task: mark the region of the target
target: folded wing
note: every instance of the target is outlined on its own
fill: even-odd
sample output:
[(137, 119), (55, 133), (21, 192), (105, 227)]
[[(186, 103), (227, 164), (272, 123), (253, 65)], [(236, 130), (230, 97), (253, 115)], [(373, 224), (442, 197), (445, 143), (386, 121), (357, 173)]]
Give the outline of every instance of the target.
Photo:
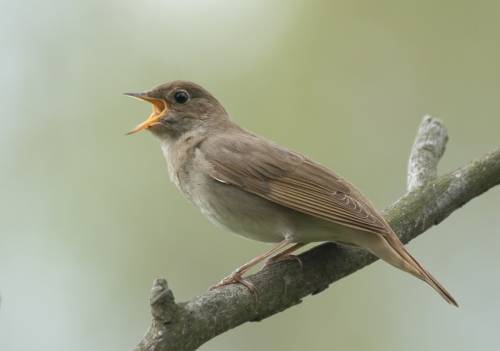
[(289, 151), (254, 135), (245, 133), (240, 135), (236, 144), (224, 136), (213, 138), (207, 145), (203, 145), (204, 156), (211, 166), (210, 176), (219, 181), (239, 187), (244, 190), (294, 210), (329, 221), (364, 231), (386, 235), (388, 230), (384, 222), (362, 196), (357, 192), (344, 180), (330, 170), (298, 154)]

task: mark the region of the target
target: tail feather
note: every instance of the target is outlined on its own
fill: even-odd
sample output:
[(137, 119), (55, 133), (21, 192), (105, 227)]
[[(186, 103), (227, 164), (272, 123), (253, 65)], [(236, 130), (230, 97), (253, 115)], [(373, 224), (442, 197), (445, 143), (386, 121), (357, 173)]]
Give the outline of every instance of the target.
[(407, 256), (409, 257), (411, 261), (416, 267), (420, 274), (420, 278), (428, 284), (444, 298), (448, 303), (457, 307), (459, 306), (457, 302), (453, 297), (436, 278), (429, 273), (409, 252), (404, 246), (402, 248)]
[(426, 283), (442, 296), (442, 298), (450, 304), (458, 307), (458, 304), (451, 294), (412, 256), (387, 223), (386, 224), (387, 231), (384, 235), (365, 232), (355, 232), (351, 237), (353, 243), (360, 247), (366, 248), (376, 256), (388, 263), (400, 269), (413, 275)]
[(401, 259), (403, 259), (406, 264), (402, 268), (413, 275), (427, 283), (429, 285), (437, 292), (450, 304), (458, 307), (458, 304), (451, 294), (436, 280), (409, 252), (399, 240), (397, 237), (393, 238), (389, 237), (387, 241), (392, 248), (398, 253)]
[[(458, 304), (451, 294), (412, 256), (384, 218), (380, 215), (372, 204), (366, 199), (364, 199), (364, 205), (368, 207), (375, 216), (385, 225), (386, 230), (383, 234), (379, 232), (378, 235), (372, 235), (375, 233), (356, 233), (359, 235), (351, 237), (353, 243), (368, 250), (378, 257), (394, 266), (411, 274), (425, 282), (441, 295), (445, 301), (452, 305), (458, 307)], [(358, 193), (357, 195), (362, 198), (362, 195)]]

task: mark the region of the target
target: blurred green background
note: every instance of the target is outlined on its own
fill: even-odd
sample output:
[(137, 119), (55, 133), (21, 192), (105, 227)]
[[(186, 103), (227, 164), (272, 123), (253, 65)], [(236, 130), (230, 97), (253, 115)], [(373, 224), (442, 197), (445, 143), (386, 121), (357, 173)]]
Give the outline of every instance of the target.
[[(500, 145), (500, 3), (496, 1), (224, 1), (183, 0), (109, 1), (13, 1), (1, 0), (0, 25), (0, 75), (2, 122), (0, 132), (0, 296), (0, 351), (60, 350), (131, 350), (150, 324), (148, 293), (154, 277), (166, 277), (180, 302), (200, 293), (239, 265), (267, 248), (266, 244), (248, 241), (212, 226), (170, 183), (157, 141), (146, 133), (125, 138), (124, 133), (148, 116), (149, 107), (120, 95), (126, 91), (141, 91), (168, 80), (185, 79), (198, 82), (219, 98), (239, 124), (328, 165), (356, 184), (382, 209), (404, 192), (408, 152), (422, 116), (428, 112), (444, 120), (451, 137), (440, 171), (447, 172)], [(207, 343), (201, 350), (459, 350), (497, 348), (500, 302), (500, 189), (495, 189), (470, 203), (408, 246), (460, 301), (460, 310), (447, 306), (429, 287), (379, 262), (333, 285), (330, 289), (271, 319), (237, 328)]]

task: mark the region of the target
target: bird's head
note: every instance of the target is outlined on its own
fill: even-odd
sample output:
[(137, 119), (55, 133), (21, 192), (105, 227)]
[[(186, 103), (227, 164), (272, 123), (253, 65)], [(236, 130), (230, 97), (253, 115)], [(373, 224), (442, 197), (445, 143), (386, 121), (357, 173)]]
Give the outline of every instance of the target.
[(179, 136), (196, 128), (203, 128), (208, 125), (216, 124), (228, 119), (227, 113), (223, 107), (210, 93), (200, 86), (194, 83), (186, 81), (173, 81), (158, 86), (148, 91), (140, 93), (126, 93), (125, 95), (149, 102), (152, 106), (152, 112), (148, 118), (128, 133), (131, 134), (147, 129), (160, 138), (166, 138)]

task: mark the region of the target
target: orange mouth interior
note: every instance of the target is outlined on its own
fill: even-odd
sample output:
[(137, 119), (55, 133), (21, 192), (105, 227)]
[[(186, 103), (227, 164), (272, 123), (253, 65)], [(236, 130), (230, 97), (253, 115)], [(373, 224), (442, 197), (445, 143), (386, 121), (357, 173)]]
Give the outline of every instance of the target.
[(148, 118), (143, 122), (138, 125), (133, 129), (126, 134), (128, 135), (133, 134), (156, 125), (161, 124), (159, 121), (162, 116), (164, 116), (168, 109), (168, 107), (165, 101), (161, 99), (153, 98), (148, 97), (140, 94), (125, 94), (141, 100), (146, 101), (152, 104), (152, 112)]

